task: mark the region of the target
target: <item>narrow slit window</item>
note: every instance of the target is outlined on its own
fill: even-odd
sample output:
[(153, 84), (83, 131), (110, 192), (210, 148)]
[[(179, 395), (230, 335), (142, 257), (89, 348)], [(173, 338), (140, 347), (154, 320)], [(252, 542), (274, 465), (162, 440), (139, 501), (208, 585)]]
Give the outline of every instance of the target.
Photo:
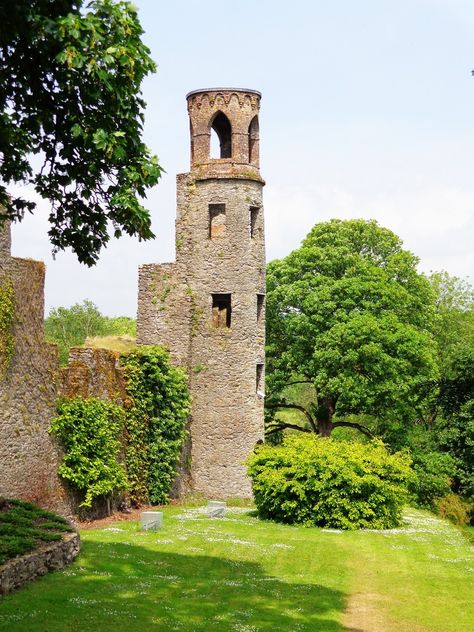
[(225, 204), (209, 204), (209, 238), (213, 239), (225, 236), (226, 232), (226, 209)]
[(231, 294), (212, 294), (212, 324), (214, 328), (231, 328)]
[(263, 314), (264, 308), (265, 295), (263, 294), (257, 294), (257, 322), (259, 322), (260, 321)]
[(250, 223), (249, 227), (250, 231), (250, 237), (253, 238), (255, 237), (257, 229), (257, 225), (259, 216), (259, 211), (260, 211), (259, 207), (254, 206), (250, 206)]
[(256, 366), (256, 393), (261, 396), (263, 396), (263, 378), (264, 364), (262, 363), (257, 363)]

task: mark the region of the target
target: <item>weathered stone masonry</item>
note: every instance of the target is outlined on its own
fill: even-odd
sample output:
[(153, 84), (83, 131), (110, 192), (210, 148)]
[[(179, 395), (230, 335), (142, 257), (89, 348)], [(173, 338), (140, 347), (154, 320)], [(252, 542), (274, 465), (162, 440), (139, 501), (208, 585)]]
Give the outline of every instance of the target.
[[(169, 348), (175, 362), (188, 368), (192, 401), (190, 472), (194, 490), (217, 496), (249, 496), (251, 492), (243, 462), (258, 440), (263, 438), (264, 346), (265, 316), (265, 263), (262, 191), (264, 183), (259, 174), (258, 116), (261, 96), (254, 90), (212, 89), (191, 92), (187, 96), (191, 133), (191, 172), (177, 177), (176, 263), (142, 265), (139, 274), (138, 342), (144, 344), (161, 344)], [(220, 143), (220, 158), (210, 158), (211, 128), (216, 132)]]
[(6, 223), (0, 230), (0, 282), (12, 282), (15, 297), (14, 324), (14, 356), (6, 374), (0, 381), (0, 495), (21, 498), (64, 513), (68, 513), (68, 506), (65, 494), (57, 475), (58, 455), (57, 447), (47, 431), (55, 412), (59, 380), (59, 366), (57, 348), (45, 342), (43, 325), (44, 313), (44, 286), (45, 266), (41, 262), (11, 257), (10, 250), (10, 226)]
[(117, 355), (104, 349), (71, 349), (68, 368), (60, 369), (57, 348), (45, 341), (43, 324), (44, 314), (44, 288), (45, 266), (40, 262), (10, 257), (10, 226), (6, 223), (0, 231), (0, 284), (12, 283), (14, 291), (14, 354), (8, 370), (0, 378), (0, 496), (20, 498), (66, 515), (76, 510), (77, 501), (68, 492), (56, 473), (61, 456), (59, 446), (48, 431), (56, 410), (57, 401), (60, 396), (97, 397), (120, 403), (126, 399), (125, 386)]

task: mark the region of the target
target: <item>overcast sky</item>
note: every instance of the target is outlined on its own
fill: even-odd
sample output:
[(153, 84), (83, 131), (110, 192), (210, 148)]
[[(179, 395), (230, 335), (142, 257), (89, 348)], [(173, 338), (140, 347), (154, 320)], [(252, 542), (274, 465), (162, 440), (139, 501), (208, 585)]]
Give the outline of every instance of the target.
[(174, 260), (175, 174), (189, 170), (189, 142), (185, 94), (192, 89), (220, 86), (249, 87), (263, 92), (260, 121), (261, 172), (267, 183), (264, 192), (268, 260), (283, 257), (296, 247), (314, 224), (331, 218), (374, 218), (398, 234), (421, 261), (421, 271), (442, 270), (474, 281), (474, 83), (471, 73), (474, 63), (474, 3), (470, 0), (292, 0), (241, 0), (237, 3), (206, 0), (175, 0), (166, 3), (153, 0), (135, 0), (158, 71), (143, 87), (147, 105), (145, 139), (167, 172), (148, 198), (157, 240), (145, 244), (128, 238), (112, 242), (93, 269), (78, 264), (69, 252), (52, 260), (47, 235), (47, 204), (41, 203), (41, 212), (13, 228), (13, 254), (47, 262), (46, 308), (69, 305), (89, 298), (106, 314), (136, 315), (137, 265)]

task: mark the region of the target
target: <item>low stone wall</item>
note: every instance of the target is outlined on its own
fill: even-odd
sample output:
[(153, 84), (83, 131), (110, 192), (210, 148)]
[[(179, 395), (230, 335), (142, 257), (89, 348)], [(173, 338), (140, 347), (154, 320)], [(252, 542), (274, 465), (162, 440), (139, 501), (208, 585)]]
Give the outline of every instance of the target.
[(50, 544), (39, 550), (11, 560), (0, 566), (0, 595), (4, 595), (9, 593), (40, 576), (45, 575), (48, 571), (55, 570), (59, 570), (63, 568), (74, 560), (80, 551), (80, 537), (78, 533), (69, 533), (64, 536), (63, 540)]

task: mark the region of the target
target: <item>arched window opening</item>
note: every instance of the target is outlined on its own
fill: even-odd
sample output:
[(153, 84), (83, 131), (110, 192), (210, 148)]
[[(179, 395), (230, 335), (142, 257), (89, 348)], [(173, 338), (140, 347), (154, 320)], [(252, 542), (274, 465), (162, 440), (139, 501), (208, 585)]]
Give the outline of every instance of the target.
[(211, 130), (211, 158), (230, 158), (232, 155), (232, 134), (231, 125), (227, 117), (222, 112), (218, 112), (212, 123)]
[(255, 116), (250, 123), (248, 132), (249, 138), (249, 163), (254, 164), (258, 164), (259, 136), (259, 125), (258, 116)]

